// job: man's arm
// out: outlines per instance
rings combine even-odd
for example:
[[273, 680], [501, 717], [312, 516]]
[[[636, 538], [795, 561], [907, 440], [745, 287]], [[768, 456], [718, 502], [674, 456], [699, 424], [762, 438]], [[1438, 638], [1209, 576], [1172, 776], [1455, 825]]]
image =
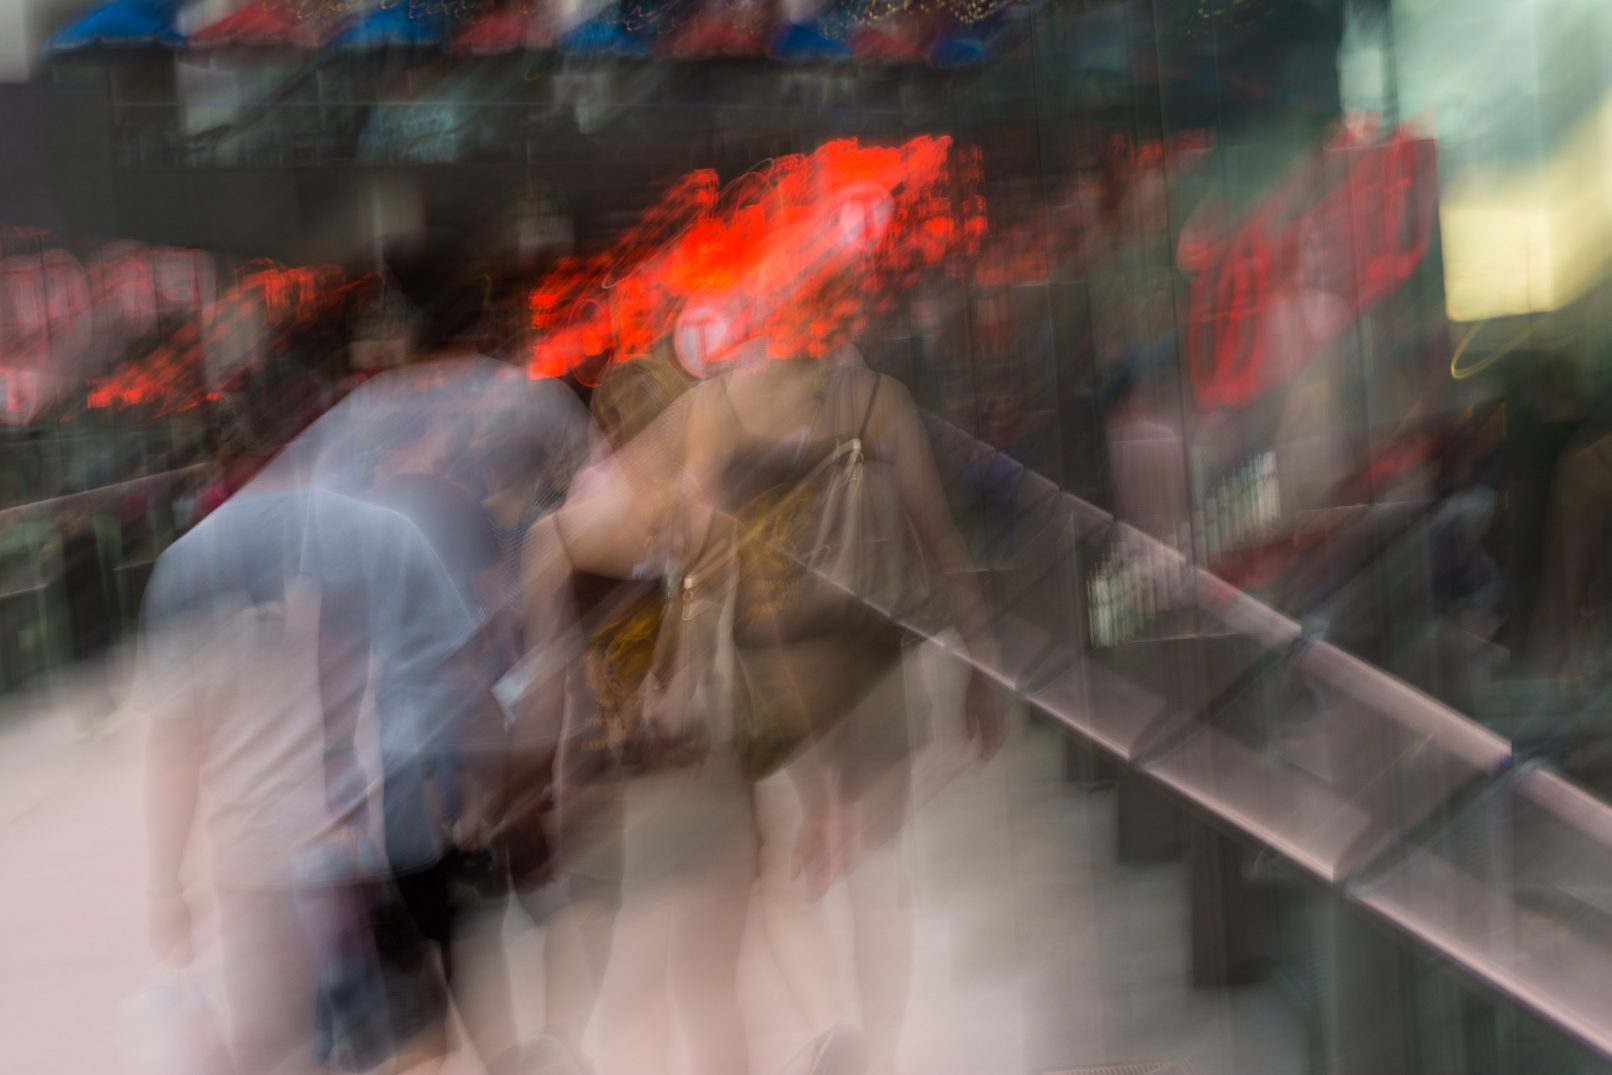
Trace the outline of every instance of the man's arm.
[[155, 953], [167, 962], [184, 963], [191, 958], [191, 923], [183, 888], [184, 861], [198, 805], [207, 729], [191, 699], [193, 649], [182, 635], [182, 627], [158, 613], [164, 604], [171, 568], [161, 564], [146, 599], [133, 688], [129, 705], [134, 717], [148, 721], [145, 809], [148, 839], [147, 877], [149, 886], [150, 938]]
[[156, 955], [170, 963], [187, 963], [192, 958], [190, 916], [184, 894], [182, 875], [184, 859], [199, 797], [202, 745], [195, 720], [160, 718], [152, 721], [148, 752], [146, 803], [151, 942]]
[[522, 678], [519, 691], [508, 699], [511, 736], [510, 806], [512, 823], [521, 824], [532, 811], [540, 811], [550, 783], [566, 716], [567, 676], [578, 653], [570, 567], [551, 518], [537, 522], [527, 536], [523, 552], [521, 617], [524, 655], [515, 672]]

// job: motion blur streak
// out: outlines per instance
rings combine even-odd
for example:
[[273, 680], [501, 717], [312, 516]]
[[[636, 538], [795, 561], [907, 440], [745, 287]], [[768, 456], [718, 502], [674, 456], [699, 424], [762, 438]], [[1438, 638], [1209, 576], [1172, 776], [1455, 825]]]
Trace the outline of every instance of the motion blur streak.
[[0, 856], [0, 1071], [149, 1075], [885, 1075], [1612, 1074], [1612, 386], [1609, 3], [1593, 0], [14, 0], [1, 6], [0, 166]]

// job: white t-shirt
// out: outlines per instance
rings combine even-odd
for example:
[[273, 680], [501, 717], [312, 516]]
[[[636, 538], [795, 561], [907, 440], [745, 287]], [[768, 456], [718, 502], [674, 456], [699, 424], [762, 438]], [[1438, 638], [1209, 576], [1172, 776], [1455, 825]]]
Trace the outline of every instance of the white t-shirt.
[[248, 888], [292, 884], [300, 855], [349, 820], [327, 801], [327, 714], [320, 690], [321, 608], [331, 599], [361, 601], [367, 644], [345, 658], [385, 667], [394, 699], [383, 709], [372, 771], [383, 774], [383, 840], [394, 871], [427, 865], [438, 855], [439, 835], [426, 792], [433, 756], [451, 740], [454, 717], [470, 694], [453, 660], [472, 632], [470, 617], [452, 583], [413, 524], [393, 513], [334, 494], [302, 490], [255, 492], [249, 489], [226, 504], [162, 555], [146, 595], [132, 707], [151, 720], [188, 720], [203, 749], [202, 776], [215, 871], [221, 883]]

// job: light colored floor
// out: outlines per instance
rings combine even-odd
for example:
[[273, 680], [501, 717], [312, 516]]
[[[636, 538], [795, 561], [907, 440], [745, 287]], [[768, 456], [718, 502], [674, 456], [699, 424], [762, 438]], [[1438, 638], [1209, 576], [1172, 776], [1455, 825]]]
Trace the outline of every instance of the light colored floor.
[[[1012, 1075], [1111, 1064], [1185, 1060], [1198, 1075], [1280, 1075], [1303, 1072], [1303, 1044], [1296, 1020], [1272, 990], [1198, 991], [1187, 985], [1186, 904], [1180, 867], [1123, 868], [1113, 862], [1111, 795], [1079, 793], [1063, 780], [1063, 748], [1057, 732], [1038, 723], [1020, 727], [993, 766], [958, 777], [926, 800], [898, 853], [915, 883], [914, 984], [903, 1037], [901, 1075]], [[130, 727], [95, 742], [74, 742], [72, 712], [97, 705], [93, 677], [86, 672], [37, 705], [10, 704], [0, 742], [0, 1073], [100, 1075], [119, 1071], [119, 1006], [152, 969], [144, 947], [140, 735]], [[744, 972], [758, 1072], [774, 1071], [798, 1045], [803, 1031], [771, 966], [757, 947]], [[624, 928], [609, 972], [598, 1032], [623, 1033], [632, 1015], [611, 1006], [633, 974], [638, 938]], [[507, 933], [520, 996], [536, 1002], [539, 942], [530, 927], [511, 921]]]

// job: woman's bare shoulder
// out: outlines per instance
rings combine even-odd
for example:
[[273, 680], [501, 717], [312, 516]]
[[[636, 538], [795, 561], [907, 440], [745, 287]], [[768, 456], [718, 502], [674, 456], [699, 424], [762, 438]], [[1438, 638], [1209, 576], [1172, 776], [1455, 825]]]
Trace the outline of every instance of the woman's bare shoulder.
[[916, 405], [911, 391], [904, 382], [891, 375], [865, 368], [854, 371], [862, 377], [861, 387], [868, 393], [877, 392], [875, 400], [875, 413], [888, 416], [897, 413], [905, 415], [913, 411]]

